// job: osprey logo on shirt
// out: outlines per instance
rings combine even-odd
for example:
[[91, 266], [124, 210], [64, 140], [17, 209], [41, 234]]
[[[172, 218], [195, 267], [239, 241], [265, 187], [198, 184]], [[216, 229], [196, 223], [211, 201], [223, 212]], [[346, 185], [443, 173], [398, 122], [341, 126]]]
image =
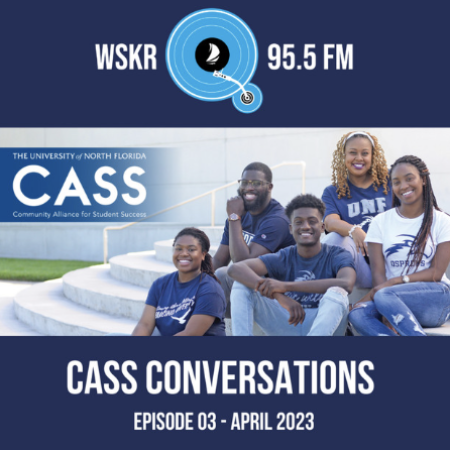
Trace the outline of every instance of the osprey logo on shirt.
[[[414, 241], [415, 235], [401, 234], [396, 236], [402, 242], [398, 242], [392, 245], [384, 251], [386, 258], [390, 257], [390, 265], [393, 267], [402, 267], [407, 264], [407, 260], [401, 259], [396, 260], [394, 255], [399, 252], [403, 249], [410, 249]], [[433, 248], [428, 242], [427, 244], [423, 256], [425, 259], [429, 259], [433, 256], [434, 252]], [[425, 262], [423, 259], [420, 264], [421, 266], [425, 266]], [[413, 262], [409, 261], [408, 263], [409, 265]], [[403, 238], [403, 240], [400, 239]]]
[[[324, 294], [316, 294], [297, 292], [291, 292], [293, 291], [285, 293], [290, 297], [298, 302], [302, 303], [303, 308], [313, 308], [318, 307], [318, 304], [323, 295]], [[305, 270], [300, 270], [297, 277], [295, 278], [294, 282], [300, 281], [304, 281], [315, 280], [315, 276], [313, 272]]]
[[404, 236], [409, 238], [410, 239], [405, 239], [401, 242], [395, 244], [388, 248], [385, 252], [386, 257], [396, 253], [403, 248], [409, 248], [411, 247], [414, 240], [415, 236], [405, 234], [401, 234], [396, 237], [400, 237]]
[[180, 324], [182, 324], [186, 323], [187, 319], [186, 318], [191, 310], [190, 306], [189, 308], [185, 314], [181, 317], [180, 318], [173, 316], [170, 317], [173, 319], [179, 321]]
[[[405, 237], [410, 239], [404, 239], [402, 242], [394, 244], [385, 251], [386, 257], [396, 253], [403, 248], [411, 248], [413, 241], [414, 243], [415, 236], [406, 234], [402, 234], [397, 236], [398, 237]], [[433, 252], [433, 250], [427, 243], [427, 247], [429, 247], [430, 252], [428, 256], [424, 251], [424, 257], [428, 259], [432, 256]]]
[[363, 216], [363, 220], [364, 219], [359, 225], [363, 229], [366, 224], [370, 224], [374, 218], [375, 217], [369, 216]]
[[157, 307], [155, 315], [156, 319], [167, 317], [171, 317], [172, 319], [177, 320], [182, 324], [186, 323], [186, 318], [193, 307], [195, 302], [195, 295], [191, 298], [186, 298], [181, 301], [181, 303], [176, 303], [172, 305], [164, 307]]

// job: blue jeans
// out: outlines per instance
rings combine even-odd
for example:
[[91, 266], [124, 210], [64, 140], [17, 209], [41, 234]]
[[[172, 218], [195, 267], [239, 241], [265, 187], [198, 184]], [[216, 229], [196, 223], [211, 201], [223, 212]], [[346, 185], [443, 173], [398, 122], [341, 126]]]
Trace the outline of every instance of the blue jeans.
[[357, 250], [353, 240], [348, 236], [344, 237], [335, 232], [331, 232], [324, 237], [321, 242], [330, 245], [338, 246], [350, 252], [355, 263], [356, 272], [357, 278], [356, 277], [355, 287], [362, 288], [372, 288], [372, 280], [370, 267], [365, 260], [363, 255], [359, 252]]
[[393, 286], [382, 289], [375, 294], [374, 301], [361, 303], [350, 312], [349, 320], [359, 334], [366, 336], [396, 336], [394, 332], [381, 322], [383, 315], [401, 336], [427, 336], [422, 327], [438, 327], [444, 324], [450, 316], [450, 287], [442, 282], [416, 282]]
[[296, 326], [288, 324], [289, 314], [277, 301], [264, 297], [258, 292], [235, 281], [231, 293], [231, 309], [233, 336], [253, 336], [253, 322], [255, 321], [266, 334], [270, 336], [321, 336], [344, 335], [347, 323], [348, 307], [348, 297], [346, 291], [338, 287], [329, 288], [320, 301], [318, 308], [305, 309], [305, 318], [303, 323]]
[[224, 292], [227, 306], [226, 305], [226, 309], [225, 318], [231, 318], [230, 305], [230, 297], [231, 291], [234, 281], [231, 277], [227, 275], [228, 266], [218, 268], [215, 272], [215, 274], [219, 281]]

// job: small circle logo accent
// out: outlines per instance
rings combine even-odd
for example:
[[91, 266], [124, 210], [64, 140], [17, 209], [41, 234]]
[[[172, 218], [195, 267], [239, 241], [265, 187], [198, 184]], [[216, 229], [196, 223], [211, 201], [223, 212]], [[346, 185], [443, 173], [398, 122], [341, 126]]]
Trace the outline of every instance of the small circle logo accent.
[[241, 94], [241, 100], [244, 105], [250, 105], [254, 100], [254, 95], [249, 91], [246, 92]]
[[195, 54], [196, 62], [202, 69], [208, 72], [221, 71], [227, 64], [230, 57], [230, 53], [228, 47], [222, 40], [215, 38], [207, 38], [198, 44]]

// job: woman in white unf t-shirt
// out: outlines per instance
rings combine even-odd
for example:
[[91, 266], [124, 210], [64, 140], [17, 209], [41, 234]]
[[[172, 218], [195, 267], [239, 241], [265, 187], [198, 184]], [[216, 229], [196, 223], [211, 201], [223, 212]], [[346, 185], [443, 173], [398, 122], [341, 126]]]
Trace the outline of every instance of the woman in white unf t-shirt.
[[422, 160], [414, 156], [404, 156], [396, 161], [390, 169], [394, 197], [392, 209], [376, 216], [372, 222], [366, 238], [371, 262], [373, 289], [356, 304], [349, 317], [350, 321], [359, 334], [373, 336], [379, 335], [426, 336], [422, 327], [439, 327], [450, 317], [450, 282], [445, 275], [445, 271], [450, 261], [450, 217], [439, 209], [433, 192], [428, 169]]

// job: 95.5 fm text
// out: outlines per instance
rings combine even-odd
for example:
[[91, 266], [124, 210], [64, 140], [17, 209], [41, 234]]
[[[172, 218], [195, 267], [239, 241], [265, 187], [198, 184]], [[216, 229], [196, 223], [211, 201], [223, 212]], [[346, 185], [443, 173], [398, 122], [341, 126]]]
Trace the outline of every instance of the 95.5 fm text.
[[[273, 43], [269, 45], [267, 55], [269, 60], [268, 65], [269, 69], [274, 70], [284, 69], [285, 70], [313, 70], [322, 67], [324, 71], [332, 68], [339, 70], [353, 70], [353, 44], [325, 44], [321, 47], [316, 48], [316, 44], [306, 44], [296, 47], [296, 44], [281, 44]], [[318, 63], [317, 50], [323, 57], [323, 66]]]

